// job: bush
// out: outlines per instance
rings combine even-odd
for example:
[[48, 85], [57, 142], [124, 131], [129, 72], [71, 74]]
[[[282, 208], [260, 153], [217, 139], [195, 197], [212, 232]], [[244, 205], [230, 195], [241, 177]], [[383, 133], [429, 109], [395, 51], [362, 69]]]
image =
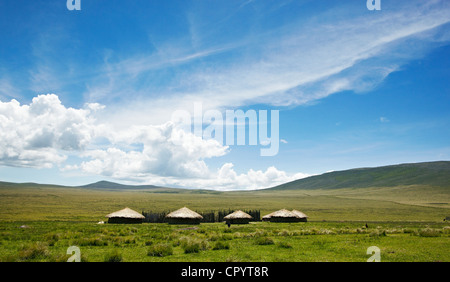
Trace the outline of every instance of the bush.
[[233, 256], [228, 257], [226, 258], [226, 262], [241, 262], [241, 259], [237, 257]]
[[209, 247], [208, 241], [196, 239], [191, 239], [187, 238], [181, 242], [181, 246], [183, 249], [185, 254], [186, 253], [197, 253], [200, 251], [207, 250]]
[[370, 237], [374, 237], [387, 236], [386, 230], [374, 230], [376, 231], [372, 231], [369, 235]]
[[218, 241], [217, 241], [212, 249], [214, 250], [229, 249], [230, 247], [228, 242]]
[[107, 246], [108, 244], [108, 242], [103, 240], [102, 238], [82, 238], [84, 239], [79, 239], [72, 242], [72, 245], [83, 246]]
[[53, 234], [47, 234], [45, 237], [46, 241], [47, 241], [49, 246], [54, 246], [57, 241], [58, 241], [60, 237], [59, 234], [55, 234], [51, 233]]
[[279, 236], [292, 236], [293, 234], [294, 233], [288, 230], [284, 229], [279, 232], [278, 233]]
[[445, 226], [442, 231], [444, 234], [450, 234], [450, 226]]
[[19, 256], [21, 260], [32, 260], [40, 258], [45, 258], [49, 256], [48, 246], [45, 244], [41, 242], [37, 242], [27, 247], [22, 248], [19, 253]]
[[257, 237], [255, 241], [256, 244], [259, 245], [273, 245], [274, 243], [273, 239], [272, 239], [269, 237]]
[[128, 237], [124, 238], [122, 242], [125, 244], [135, 244], [136, 242], [136, 241], [135, 237]]
[[292, 248], [292, 245], [288, 244], [290, 243], [284, 242], [279, 242], [278, 241], [277, 246], [281, 248], [285, 248], [287, 249]]
[[410, 228], [405, 228], [404, 230], [403, 228], [403, 233], [407, 234], [411, 234], [415, 233], [414, 229]]
[[121, 262], [123, 259], [122, 255], [116, 250], [113, 251], [105, 255], [104, 262]]
[[168, 256], [173, 254], [173, 249], [171, 245], [163, 243], [159, 243], [159, 244], [152, 245], [149, 249], [148, 253], [146, 254], [149, 256], [154, 256], [161, 257]]
[[419, 236], [424, 237], [437, 237], [441, 236], [441, 234], [440, 230], [430, 229], [432, 228], [427, 228], [419, 231]]

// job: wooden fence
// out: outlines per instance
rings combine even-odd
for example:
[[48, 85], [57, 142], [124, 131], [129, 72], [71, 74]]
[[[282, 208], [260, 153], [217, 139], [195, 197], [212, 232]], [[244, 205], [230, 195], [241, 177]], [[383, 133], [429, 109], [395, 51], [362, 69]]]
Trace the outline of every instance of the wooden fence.
[[[233, 213], [235, 210], [228, 209], [230, 210], [224, 210], [204, 212], [198, 212], [203, 218], [201, 222], [208, 223], [221, 222], [225, 221], [222, 219], [227, 215]], [[162, 223], [166, 222], [165, 219], [166, 215], [170, 213], [170, 211], [157, 212], [153, 211], [142, 211], [142, 215], [146, 218], [142, 222], [153, 223]], [[242, 210], [252, 216], [254, 218], [250, 221], [261, 221], [260, 210]]]

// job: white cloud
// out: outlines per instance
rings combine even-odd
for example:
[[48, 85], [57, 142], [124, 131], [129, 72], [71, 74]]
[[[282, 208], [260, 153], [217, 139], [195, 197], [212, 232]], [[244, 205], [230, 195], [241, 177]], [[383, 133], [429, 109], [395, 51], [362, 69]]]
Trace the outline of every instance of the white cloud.
[[[114, 63], [106, 63], [100, 76], [96, 80], [102, 83], [92, 83], [86, 95], [101, 102], [133, 96], [133, 100], [124, 99], [120, 105], [110, 107], [108, 118], [116, 124], [126, 124], [130, 122], [135, 124], [162, 123], [169, 120], [173, 109], [191, 109], [194, 102], [203, 101], [204, 110], [231, 108], [263, 103], [280, 106], [307, 104], [338, 92], [348, 90], [358, 92], [369, 91], [378, 85], [390, 74], [409, 61], [419, 58], [442, 42], [448, 40], [448, 31], [437, 29], [449, 22], [450, 6], [444, 1], [426, 2], [409, 0], [408, 5], [396, 4], [380, 13], [357, 13], [353, 4], [343, 4], [340, 11], [335, 6], [319, 11], [317, 15], [268, 30], [229, 38], [216, 35], [225, 45], [234, 47], [219, 48], [200, 44], [194, 52], [187, 42], [176, 48], [169, 42], [164, 42], [157, 53], [136, 56]], [[207, 24], [208, 32], [196, 26], [197, 37], [207, 32], [210, 39], [215, 37]], [[157, 79], [160, 72], [173, 72], [177, 75], [165, 77], [165, 83]], [[178, 68], [181, 63], [186, 63], [188, 67]], [[337, 13], [349, 17], [336, 17]]]
[[7, 77], [3, 76], [4, 77], [0, 78], [0, 99], [3, 98], [16, 98], [16, 99], [20, 97], [19, 93], [17, 93], [17, 87], [13, 86], [13, 85], [10, 78], [9, 80]]
[[0, 165], [24, 167], [51, 167], [55, 164], [61, 164], [67, 157], [63, 151], [70, 151], [83, 150], [90, 142], [94, 134], [94, 120], [90, 115], [93, 110], [87, 109], [76, 109], [63, 107], [57, 95], [50, 94], [48, 95], [40, 95], [34, 98], [30, 105], [21, 105], [16, 99], [9, 102], [0, 102]]
[[[112, 130], [104, 134], [111, 142], [106, 148], [102, 149], [89, 150], [83, 153], [83, 157], [90, 159], [79, 166], [83, 171], [94, 174], [108, 176], [119, 179], [127, 179], [134, 178], [138, 180], [146, 179], [148, 176], [181, 177], [185, 178], [202, 177], [210, 172], [204, 160], [210, 158], [224, 156], [227, 152], [229, 147], [220, 145], [215, 139], [205, 140], [191, 133], [187, 133], [177, 127], [171, 122], [157, 126], [137, 126], [121, 131]], [[129, 149], [133, 145], [138, 145], [139, 149]]]
[[389, 122], [391, 121], [387, 118], [385, 117], [381, 117], [379, 118], [380, 122], [385, 123]]
[[197, 188], [217, 190], [222, 191], [245, 190], [253, 190], [273, 187], [281, 184], [310, 176], [310, 175], [302, 173], [289, 174], [272, 166], [264, 170], [266, 171], [249, 169], [246, 173], [237, 173], [234, 169], [234, 165], [231, 163], [226, 163], [215, 172], [210, 172], [202, 177], [196, 178], [169, 178], [153, 177], [149, 183], [164, 186], [181, 186], [189, 188]]
[[[186, 187], [224, 190], [265, 188], [306, 176], [302, 174], [290, 175], [271, 166], [265, 171], [250, 169], [247, 173], [239, 174], [233, 169], [233, 164], [227, 162], [216, 172], [212, 172], [205, 162], [206, 159], [224, 156], [230, 149], [213, 139], [205, 140], [189, 132], [184, 131], [171, 121], [160, 125], [134, 126], [118, 130], [111, 124], [98, 123], [94, 116], [95, 112], [105, 107], [98, 104], [86, 104], [83, 109], [66, 108], [55, 94], [36, 96], [29, 105], [20, 105], [19, 101], [0, 102], [0, 165], [20, 167], [50, 168], [57, 164], [63, 171], [78, 170], [88, 174], [108, 177], [113, 179], [143, 182], [159, 185], [174, 185]], [[76, 156], [82, 160], [75, 164], [66, 164], [69, 155]]]
[[246, 173], [239, 174], [233, 169], [234, 165], [230, 163], [225, 164], [215, 172], [211, 171], [205, 162], [205, 159], [223, 156], [228, 152], [228, 147], [220, 145], [215, 139], [204, 140], [190, 133], [184, 132], [169, 122], [159, 126], [135, 127], [127, 131], [121, 131], [109, 137], [117, 145], [140, 143], [143, 149], [128, 151], [114, 147], [114, 144], [105, 149], [86, 151], [82, 156], [90, 159], [75, 167], [68, 167], [68, 169], [80, 169], [87, 173], [106, 176], [114, 179], [126, 181], [135, 181], [154, 185], [169, 186], [179, 186], [187, 188], [198, 188], [218, 190], [248, 190], [266, 188], [305, 177], [309, 175], [300, 173], [289, 175], [285, 172], [279, 170], [272, 166], [265, 171], [251, 169]]

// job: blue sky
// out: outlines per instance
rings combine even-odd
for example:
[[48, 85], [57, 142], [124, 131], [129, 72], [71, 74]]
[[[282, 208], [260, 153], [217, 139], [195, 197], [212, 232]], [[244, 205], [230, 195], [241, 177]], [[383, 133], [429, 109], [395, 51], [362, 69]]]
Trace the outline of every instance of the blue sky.
[[[338, 1], [310, 0], [270, 1], [266, 0], [218, 1], [119, 1], [81, 0], [81, 11], [68, 11], [65, 0], [41, 1], [0, 1], [0, 181], [33, 182], [78, 185], [105, 179], [116, 182], [225, 190], [263, 188], [326, 171], [403, 163], [450, 159], [450, 92], [448, 87], [450, 54], [450, 3], [446, 1], [403, 1], [381, 0], [381, 11], [368, 11], [365, 0]], [[172, 113], [177, 110], [192, 112], [196, 102], [202, 104], [204, 111], [249, 110], [278, 110], [280, 114], [279, 127], [280, 141], [278, 154], [268, 157], [260, 156], [261, 146], [227, 146], [181, 130], [171, 120]]]

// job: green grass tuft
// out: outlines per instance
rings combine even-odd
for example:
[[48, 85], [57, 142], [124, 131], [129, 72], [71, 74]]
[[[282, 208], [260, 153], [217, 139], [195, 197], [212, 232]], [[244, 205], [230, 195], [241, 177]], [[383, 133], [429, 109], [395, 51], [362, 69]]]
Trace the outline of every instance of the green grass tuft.
[[161, 257], [169, 256], [173, 254], [173, 249], [171, 245], [164, 243], [157, 243], [159, 244], [152, 245], [148, 250], [147, 254], [148, 256]]

